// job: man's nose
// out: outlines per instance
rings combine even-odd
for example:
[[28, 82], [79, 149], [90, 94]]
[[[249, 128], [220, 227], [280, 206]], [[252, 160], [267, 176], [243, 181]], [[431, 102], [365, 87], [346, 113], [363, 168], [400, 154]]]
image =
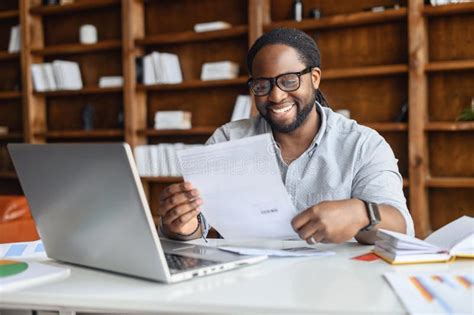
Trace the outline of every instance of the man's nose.
[[279, 103], [287, 97], [288, 93], [282, 90], [276, 85], [274, 85], [271, 90], [268, 97], [269, 101], [273, 102], [274, 103]]

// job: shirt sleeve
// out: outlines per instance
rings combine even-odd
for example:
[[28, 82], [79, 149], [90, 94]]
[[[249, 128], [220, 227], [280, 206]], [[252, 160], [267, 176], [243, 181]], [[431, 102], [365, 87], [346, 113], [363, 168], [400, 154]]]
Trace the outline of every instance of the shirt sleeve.
[[356, 164], [356, 170], [353, 181], [352, 188], [352, 197], [376, 203], [389, 205], [399, 210], [406, 222], [406, 234], [414, 237], [414, 227], [412, 219], [406, 204], [406, 200], [403, 191], [403, 179], [399, 172], [397, 165], [398, 161], [388, 143], [377, 132], [371, 132], [364, 143], [362, 144]]

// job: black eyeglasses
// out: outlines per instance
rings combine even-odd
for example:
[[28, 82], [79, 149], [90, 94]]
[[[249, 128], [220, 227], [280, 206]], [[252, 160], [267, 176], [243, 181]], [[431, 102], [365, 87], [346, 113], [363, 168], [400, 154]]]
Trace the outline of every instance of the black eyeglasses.
[[300, 85], [300, 76], [305, 74], [311, 72], [313, 67], [309, 67], [299, 72], [284, 73], [272, 78], [250, 78], [247, 83], [252, 92], [256, 96], [264, 96], [269, 94], [275, 85], [283, 91], [287, 92], [291, 92], [299, 89]]

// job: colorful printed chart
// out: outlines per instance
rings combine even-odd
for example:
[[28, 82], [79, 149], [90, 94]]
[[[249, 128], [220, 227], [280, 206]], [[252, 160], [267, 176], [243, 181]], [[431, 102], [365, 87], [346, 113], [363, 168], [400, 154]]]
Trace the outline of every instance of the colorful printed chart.
[[15, 275], [23, 272], [28, 269], [28, 264], [24, 262], [20, 262], [11, 260], [0, 260], [0, 277], [7, 277]]
[[46, 258], [47, 256], [42, 241], [38, 240], [39, 241], [27, 242], [10, 243], [4, 244], [0, 244], [0, 258], [7, 259], [14, 259], [37, 258]]
[[474, 314], [474, 280], [472, 274], [401, 274], [392, 272], [384, 274], [385, 277], [400, 298], [402, 302], [411, 314]]

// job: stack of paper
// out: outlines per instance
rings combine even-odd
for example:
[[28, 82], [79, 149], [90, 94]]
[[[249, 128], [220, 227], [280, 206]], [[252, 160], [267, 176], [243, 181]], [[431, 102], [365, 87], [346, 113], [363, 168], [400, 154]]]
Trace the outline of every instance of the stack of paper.
[[13, 53], [19, 52], [20, 51], [21, 43], [21, 37], [20, 26], [19, 25], [11, 27], [10, 34], [10, 36], [8, 48], [8, 52]]
[[79, 90], [83, 88], [83, 86], [80, 69], [78, 63], [70, 61], [55, 60], [51, 63], [36, 64], [32, 64], [31, 68], [33, 80], [34, 88], [37, 92], [62, 90]]
[[201, 76], [201, 80], [216, 80], [233, 79], [237, 77], [239, 73], [239, 66], [237, 63], [230, 61], [221, 61], [219, 62], [212, 62], [204, 63], [202, 66]]
[[152, 52], [153, 53], [143, 56], [142, 60], [143, 64], [142, 67], [143, 74], [142, 76], [143, 84], [147, 85], [156, 84], [175, 84], [183, 82], [182, 74], [178, 56], [175, 54], [168, 53]]
[[181, 176], [182, 174], [180, 166], [177, 157], [177, 151], [187, 148], [199, 147], [203, 145], [186, 145], [182, 143], [164, 143], [156, 145], [144, 145], [136, 147], [134, 153], [138, 171], [140, 176]]
[[191, 129], [191, 112], [185, 111], [157, 111], [155, 114], [155, 123], [154, 128], [158, 130], [169, 129]]
[[36, 262], [28, 262], [13, 260], [0, 260], [0, 293], [8, 292], [57, 280], [63, 279], [69, 276], [70, 272], [70, 269], [63, 267], [58, 267]]
[[434, 232], [428, 237], [424, 241], [407, 235], [382, 229], [377, 232], [377, 239], [373, 252], [387, 261], [393, 264], [420, 263], [425, 262], [442, 262], [450, 260], [453, 257], [469, 257], [474, 258], [474, 217], [463, 216]]
[[425, 273], [403, 274], [392, 272], [383, 274], [410, 314], [474, 314], [474, 305], [473, 301], [474, 293], [473, 287], [474, 281], [472, 273]]
[[251, 115], [252, 101], [251, 97], [247, 95], [238, 95], [234, 107], [231, 119], [231, 121], [233, 121], [250, 118]]

